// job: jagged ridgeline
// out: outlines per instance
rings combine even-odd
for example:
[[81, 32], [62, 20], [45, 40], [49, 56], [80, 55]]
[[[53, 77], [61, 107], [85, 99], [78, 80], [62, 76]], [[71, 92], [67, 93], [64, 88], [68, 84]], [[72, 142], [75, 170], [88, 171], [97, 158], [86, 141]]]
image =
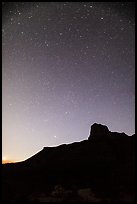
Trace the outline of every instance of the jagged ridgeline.
[[135, 150], [134, 146], [135, 142], [135, 135], [129, 136], [124, 133], [111, 132], [106, 125], [94, 123], [91, 127], [90, 134], [87, 140], [70, 144], [64, 144], [54, 147], [45, 147], [39, 152], [25, 161], [12, 164], [6, 164], [2, 165], [3, 171], [3, 201], [23, 201], [62, 202], [66, 201], [79, 202], [87, 201], [91, 202], [96, 201], [134, 201], [135, 191], [135, 187], [134, 183], [135, 177]]

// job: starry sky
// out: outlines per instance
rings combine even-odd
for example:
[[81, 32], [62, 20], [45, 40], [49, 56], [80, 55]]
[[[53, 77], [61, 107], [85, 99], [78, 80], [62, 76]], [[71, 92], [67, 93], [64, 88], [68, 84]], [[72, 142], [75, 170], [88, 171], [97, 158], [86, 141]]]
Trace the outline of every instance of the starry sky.
[[5, 159], [19, 161], [24, 160], [41, 150], [45, 146], [56, 146], [63, 143], [71, 143], [75, 141], [80, 141], [88, 138], [91, 125], [96, 122], [107, 125], [111, 131], [124, 132], [129, 135], [134, 134], [135, 130], [135, 37], [134, 2], [7, 2], [3, 2], [2, 5], [2, 155]]

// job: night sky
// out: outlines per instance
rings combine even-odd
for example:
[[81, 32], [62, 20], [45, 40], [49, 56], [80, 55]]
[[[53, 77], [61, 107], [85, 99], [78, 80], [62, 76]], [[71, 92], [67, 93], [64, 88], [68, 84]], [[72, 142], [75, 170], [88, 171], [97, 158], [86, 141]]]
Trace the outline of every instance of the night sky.
[[39, 151], [45, 146], [55, 146], [64, 143], [70, 143], [76, 141], [80, 141], [88, 138], [91, 124], [96, 123], [106, 124], [111, 131], [124, 132], [129, 135], [134, 134], [135, 130], [135, 35], [134, 2], [12, 2], [6, 3], [2, 3], [2, 149], [4, 159], [20, 161], [26, 159]]

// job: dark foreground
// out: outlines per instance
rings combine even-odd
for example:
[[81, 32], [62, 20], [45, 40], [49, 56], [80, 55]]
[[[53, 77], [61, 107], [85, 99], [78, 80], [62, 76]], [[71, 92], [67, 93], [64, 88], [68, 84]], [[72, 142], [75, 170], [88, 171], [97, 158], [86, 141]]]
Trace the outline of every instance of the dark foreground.
[[135, 186], [134, 182], [135, 178], [135, 150], [134, 146], [135, 142], [135, 135], [131, 136], [128, 136], [124, 133], [110, 132], [107, 127], [99, 124], [93, 124], [91, 127], [91, 131], [88, 140], [83, 141], [66, 145], [66, 144], [55, 147], [46, 147], [41, 151], [25, 161], [12, 164], [6, 164], [2, 165], [2, 178], [3, 182], [2, 191], [2, 201], [7, 202], [27, 201], [32, 202], [36, 201], [39, 202], [102, 202], [133, 202], [135, 199]]

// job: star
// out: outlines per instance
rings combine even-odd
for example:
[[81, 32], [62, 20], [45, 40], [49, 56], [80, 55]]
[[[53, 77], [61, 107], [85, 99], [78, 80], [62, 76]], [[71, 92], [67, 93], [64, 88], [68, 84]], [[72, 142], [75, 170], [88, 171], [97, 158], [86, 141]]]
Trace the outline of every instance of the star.
[[44, 119], [43, 122], [47, 123], [49, 120], [48, 119]]

